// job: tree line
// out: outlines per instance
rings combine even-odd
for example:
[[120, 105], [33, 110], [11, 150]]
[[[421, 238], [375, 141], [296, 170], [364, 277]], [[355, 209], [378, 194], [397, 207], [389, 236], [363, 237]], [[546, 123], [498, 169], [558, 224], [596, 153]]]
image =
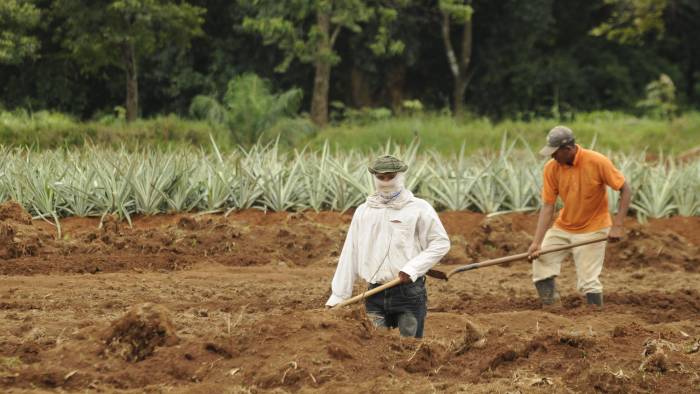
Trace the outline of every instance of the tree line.
[[94, 0], [3, 0], [0, 4], [0, 109], [59, 110], [85, 119], [122, 110], [127, 120], [164, 113], [187, 115], [194, 97], [204, 95], [220, 101], [226, 94], [229, 80], [251, 72], [269, 80], [274, 89], [303, 92], [302, 107], [317, 125], [326, 125], [332, 108], [387, 107], [397, 114], [416, 100], [429, 109], [446, 110], [457, 116], [469, 112], [494, 118], [548, 116], [559, 117], [574, 116], [576, 112], [605, 109], [640, 111], [655, 85], [661, 84], [685, 110], [700, 107], [700, 2], [693, 0], [306, 0]]

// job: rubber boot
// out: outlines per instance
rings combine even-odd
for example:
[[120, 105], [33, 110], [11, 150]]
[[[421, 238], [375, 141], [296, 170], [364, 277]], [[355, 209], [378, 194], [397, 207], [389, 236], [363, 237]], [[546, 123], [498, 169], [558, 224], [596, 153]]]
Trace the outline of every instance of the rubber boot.
[[586, 296], [587, 304], [592, 305], [597, 305], [598, 307], [602, 307], [603, 305], [603, 294], [601, 293], [586, 293]]
[[537, 290], [540, 299], [543, 305], [552, 305], [559, 301], [560, 297], [555, 284], [555, 277], [552, 277], [535, 282], [535, 286]]

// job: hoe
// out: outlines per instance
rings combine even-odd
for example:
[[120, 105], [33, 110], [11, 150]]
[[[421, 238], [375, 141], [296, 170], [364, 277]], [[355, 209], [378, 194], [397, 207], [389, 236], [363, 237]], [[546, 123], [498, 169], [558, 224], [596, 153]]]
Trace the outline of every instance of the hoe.
[[[444, 272], [436, 270], [429, 270], [426, 275], [446, 281], [455, 274], [480, 268], [516, 261], [528, 259], [528, 253], [527, 252], [509, 256], [487, 260], [482, 262], [465, 265], [457, 267], [446, 274]], [[336, 305], [334, 308], [338, 308], [352, 304], [385, 290], [396, 286], [400, 284], [400, 279], [397, 278], [371, 290], [369, 290]], [[605, 241], [609, 238], [606, 237], [600, 237], [589, 240], [573, 243], [566, 245], [543, 249], [540, 253], [540, 255], [546, 254], [569, 249], [584, 245]]]

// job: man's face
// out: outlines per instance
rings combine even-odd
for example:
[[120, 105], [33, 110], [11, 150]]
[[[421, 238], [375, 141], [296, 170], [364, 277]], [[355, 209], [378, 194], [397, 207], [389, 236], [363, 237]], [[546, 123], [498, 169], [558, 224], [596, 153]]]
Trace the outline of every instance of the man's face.
[[375, 176], [378, 180], [383, 181], [389, 181], [395, 178], [397, 174], [396, 172], [392, 172], [388, 173], [379, 173], [375, 174]]
[[555, 160], [560, 164], [572, 165], [574, 160], [576, 151], [574, 146], [563, 146], [556, 150], [551, 156]]

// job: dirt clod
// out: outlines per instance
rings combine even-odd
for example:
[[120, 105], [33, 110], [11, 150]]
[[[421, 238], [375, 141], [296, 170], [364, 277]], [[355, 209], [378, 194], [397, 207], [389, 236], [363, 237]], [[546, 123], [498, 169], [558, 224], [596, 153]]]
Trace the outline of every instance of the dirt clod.
[[162, 306], [150, 303], [144, 303], [134, 307], [121, 318], [113, 322], [105, 339], [104, 354], [113, 354], [132, 362], [141, 361], [152, 355], [157, 347], [175, 345], [178, 340], [167, 309]]
[[623, 337], [628, 335], [628, 333], [625, 327], [619, 326], [615, 326], [612, 331], [611, 336], [614, 338], [618, 338]]
[[565, 332], [559, 334], [559, 343], [567, 345], [576, 348], [582, 349], [590, 347], [595, 343], [595, 340], [583, 334], [576, 332]]
[[467, 321], [465, 329], [465, 333], [463, 343], [458, 347], [456, 351], [456, 355], [460, 355], [468, 351], [473, 348], [483, 348], [486, 344], [486, 339], [484, 335], [483, 330], [479, 328], [471, 321]]
[[331, 344], [327, 346], [327, 350], [329, 355], [333, 358], [339, 360], [344, 360], [353, 358], [353, 357], [347, 350], [340, 346]]
[[199, 221], [198, 222], [195, 218], [184, 216], [186, 217], [183, 217], [178, 221], [177, 226], [182, 229], [189, 230], [196, 230], [200, 228], [201, 227]]
[[665, 353], [661, 351], [657, 351], [657, 352], [645, 359], [640, 366], [640, 371], [650, 372], [666, 373], [669, 369], [668, 359]]
[[419, 342], [411, 355], [406, 360], [402, 360], [397, 364], [400, 366], [406, 371], [410, 373], [428, 373], [434, 370], [443, 364], [443, 360], [446, 356], [444, 347], [439, 344], [435, 343]]

